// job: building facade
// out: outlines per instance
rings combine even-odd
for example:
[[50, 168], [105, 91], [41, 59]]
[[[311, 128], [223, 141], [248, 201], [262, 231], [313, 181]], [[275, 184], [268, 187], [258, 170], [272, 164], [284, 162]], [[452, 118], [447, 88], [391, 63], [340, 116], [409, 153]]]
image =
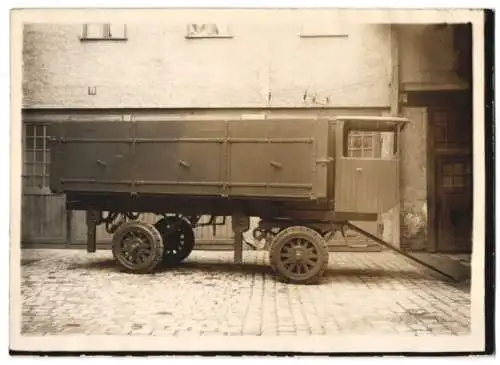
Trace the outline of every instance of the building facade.
[[[216, 11], [173, 11], [161, 22], [57, 24], [33, 23], [24, 25], [23, 72], [23, 241], [35, 244], [58, 242], [68, 245], [82, 243], [85, 237], [84, 213], [64, 211], [64, 197], [50, 194], [48, 187], [47, 123], [59, 120], [124, 120], [145, 118], [162, 120], [204, 118], [255, 118], [335, 116], [341, 114], [408, 115], [412, 123], [402, 135], [400, 204], [382, 216], [377, 224], [367, 224], [365, 228], [398, 246], [435, 251], [468, 251], [467, 243], [453, 244], [454, 238], [462, 236], [455, 226], [465, 229], [464, 214], [469, 208], [458, 204], [465, 199], [456, 198], [470, 192], [471, 133], [453, 133], [463, 124], [472, 126], [472, 117], [465, 117], [471, 89], [465, 66], [458, 62], [468, 51], [458, 39], [466, 39], [468, 34], [455, 26], [370, 24], [346, 22], [337, 14], [322, 10], [287, 10], [214, 12]], [[377, 153], [376, 139], [367, 134], [353, 137], [350, 153], [354, 156], [370, 156]], [[217, 236], [217, 240], [231, 239], [230, 224]], [[374, 247], [356, 239], [352, 249], [370, 249]], [[464, 101], [465, 112], [455, 109], [457, 100]], [[211, 233], [204, 229], [198, 232], [199, 237], [210, 237]], [[109, 239], [104, 232], [99, 232], [102, 241]], [[453, 223], [442, 218], [455, 216]], [[333, 245], [349, 249], [341, 242]]]

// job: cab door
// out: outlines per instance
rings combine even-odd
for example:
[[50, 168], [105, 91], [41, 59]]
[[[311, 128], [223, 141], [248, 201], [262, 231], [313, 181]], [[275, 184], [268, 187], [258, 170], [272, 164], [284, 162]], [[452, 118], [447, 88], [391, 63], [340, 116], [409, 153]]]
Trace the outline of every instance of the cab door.
[[[337, 119], [336, 134], [335, 204], [335, 211], [345, 213], [380, 214], [388, 211], [398, 202], [399, 194], [398, 138], [401, 125], [406, 121], [401, 118], [377, 117], [348, 117]], [[371, 153], [365, 155], [363, 148], [367, 138], [372, 146]]]

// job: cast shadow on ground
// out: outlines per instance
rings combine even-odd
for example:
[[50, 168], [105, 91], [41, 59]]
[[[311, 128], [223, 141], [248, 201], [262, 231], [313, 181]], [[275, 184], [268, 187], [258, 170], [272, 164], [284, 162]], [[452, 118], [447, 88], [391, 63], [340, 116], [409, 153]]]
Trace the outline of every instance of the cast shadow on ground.
[[[364, 283], [382, 283], [391, 280], [410, 280], [414, 282], [423, 281], [443, 281], [462, 290], [468, 290], [468, 281], [456, 283], [448, 279], [430, 275], [426, 273], [412, 270], [396, 270], [389, 268], [335, 267], [334, 263], [324, 274], [321, 284], [332, 283], [352, 282], [356, 281]], [[209, 261], [188, 261], [172, 266], [161, 265], [153, 275], [163, 275], [167, 274], [187, 276], [199, 273], [203, 273], [211, 276], [232, 274], [241, 275], [266, 275], [271, 278], [275, 277], [270, 266], [263, 264], [246, 263], [240, 264], [236, 264], [231, 262]], [[126, 275], [136, 275], [127, 272], [123, 269], [112, 259], [104, 259], [81, 263], [70, 264], [67, 268], [68, 270], [103, 271], [118, 273]]]
[[36, 258], [22, 258], [21, 261], [21, 266], [28, 266], [34, 264], [42, 259]]

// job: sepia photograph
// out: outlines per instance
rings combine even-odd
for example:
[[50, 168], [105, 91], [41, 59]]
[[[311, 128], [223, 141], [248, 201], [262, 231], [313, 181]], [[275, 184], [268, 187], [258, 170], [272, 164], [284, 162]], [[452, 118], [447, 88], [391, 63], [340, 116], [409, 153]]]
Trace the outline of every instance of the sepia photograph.
[[318, 8], [167, 8], [163, 9], [19, 9], [11, 10], [12, 113], [11, 134], [10, 350], [19, 351], [96, 351], [349, 353], [474, 352], [485, 350], [486, 256], [492, 244], [485, 241], [485, 56], [485, 14], [483, 10], [382, 10]]

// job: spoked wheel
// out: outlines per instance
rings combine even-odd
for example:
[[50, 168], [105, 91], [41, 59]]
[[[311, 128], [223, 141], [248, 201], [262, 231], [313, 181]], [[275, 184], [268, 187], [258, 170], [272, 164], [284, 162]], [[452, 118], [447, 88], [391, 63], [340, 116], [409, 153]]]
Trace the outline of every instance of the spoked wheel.
[[151, 273], [158, 265], [162, 259], [164, 251], [164, 247], [162, 237], [156, 228], [152, 225], [147, 223], [136, 221], [131, 221], [121, 225], [114, 234], [113, 239], [113, 245], [112, 250], [114, 258], [125, 268], [129, 271], [136, 273]]
[[281, 280], [302, 284], [309, 284], [314, 283], [320, 280], [328, 264], [328, 251], [326, 247], [326, 242], [322, 236], [315, 231], [309, 228], [301, 226], [295, 226], [286, 228], [276, 235], [271, 243], [270, 254], [270, 263], [272, 268]]
[[189, 222], [179, 217], [174, 217], [171, 216], [160, 219], [155, 225], [156, 229], [161, 233], [165, 248], [163, 258], [163, 262], [168, 265], [173, 265], [178, 264], [188, 257], [194, 248], [195, 242], [194, 232]]

